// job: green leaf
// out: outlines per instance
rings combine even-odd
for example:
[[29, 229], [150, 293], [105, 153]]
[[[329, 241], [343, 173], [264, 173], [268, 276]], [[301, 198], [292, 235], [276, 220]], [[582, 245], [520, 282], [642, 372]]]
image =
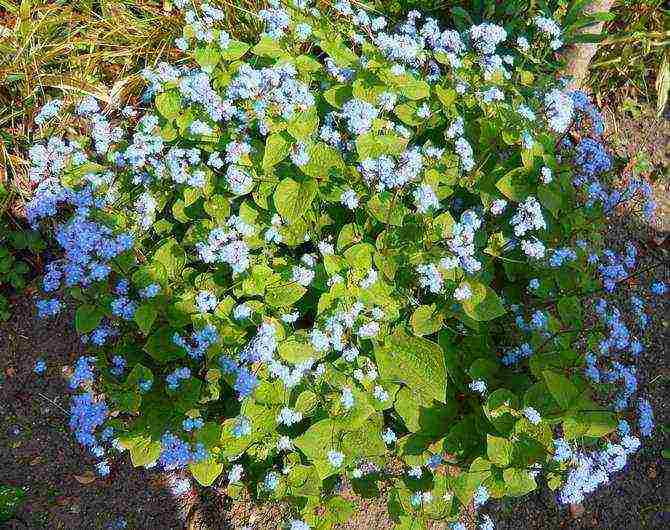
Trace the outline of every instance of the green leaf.
[[157, 317], [157, 311], [153, 305], [147, 304], [143, 304], [136, 310], [133, 316], [134, 320], [144, 335], [148, 334], [151, 328]]
[[297, 398], [295, 404], [295, 409], [303, 414], [303, 416], [309, 416], [315, 411], [319, 404], [319, 399], [315, 393], [308, 390], [304, 390]]
[[309, 110], [297, 113], [290, 121], [288, 126], [287, 131], [292, 137], [299, 141], [307, 139], [313, 135], [317, 129], [319, 124], [319, 117], [316, 110], [313, 106]]
[[299, 55], [294, 61], [297, 69], [303, 74], [307, 74], [311, 73], [316, 72], [323, 69], [322, 63], [307, 55]]
[[523, 469], [509, 468], [502, 471], [505, 484], [507, 488], [507, 494], [513, 497], [517, 497], [525, 495], [536, 489], [537, 485], [534, 479], [530, 473]]
[[146, 466], [155, 462], [159, 457], [161, 450], [161, 444], [157, 441], [153, 441], [150, 437], [142, 436], [137, 436], [127, 440], [122, 438], [121, 442], [129, 451], [132, 465], [135, 467]]
[[76, 310], [75, 317], [75, 326], [78, 333], [83, 334], [89, 333], [96, 329], [102, 320], [104, 314], [98, 307], [87, 304], [81, 306]]
[[430, 95], [430, 85], [425, 81], [409, 76], [406, 76], [399, 84], [400, 93], [407, 98], [411, 100], [418, 100], [426, 98]]
[[425, 305], [421, 305], [413, 312], [410, 322], [415, 334], [420, 336], [429, 335], [438, 331], [442, 328], [443, 319], [444, 317], [441, 312], [436, 312], [434, 305], [429, 306]]
[[252, 52], [256, 55], [275, 59], [287, 57], [288, 55], [286, 51], [281, 46], [279, 42], [266, 35], [260, 38], [260, 41], [252, 48]]
[[514, 446], [508, 439], [504, 438], [487, 435], [487, 454], [488, 460], [500, 467], [506, 467], [511, 463]]
[[323, 92], [323, 96], [326, 101], [332, 106], [339, 109], [349, 100], [352, 98], [351, 86], [347, 85], [337, 85]]
[[169, 90], [158, 94], [155, 98], [155, 104], [158, 111], [164, 118], [170, 121], [176, 119], [179, 115], [181, 111], [181, 96], [177, 90]]
[[447, 382], [447, 376], [443, 352], [438, 344], [425, 339], [408, 335], [400, 328], [382, 344], [377, 344], [374, 349], [376, 359], [382, 379], [407, 385], [411, 389], [427, 401], [433, 399], [440, 402], [445, 402], [445, 393]]
[[372, 398], [368, 392], [363, 391], [355, 386], [352, 390], [354, 398], [354, 404], [352, 408], [346, 411], [338, 400], [331, 411], [331, 416], [335, 423], [339, 425], [344, 429], [351, 431], [361, 428], [371, 415], [375, 413], [375, 409], [371, 401]]
[[160, 247], [154, 252], [153, 260], [163, 265], [169, 277], [174, 279], [178, 278], [187, 261], [186, 253], [174, 238], [170, 238], [163, 241]]
[[268, 170], [275, 166], [283, 160], [289, 155], [291, 143], [289, 139], [282, 133], [276, 133], [269, 136], [266, 142], [262, 164], [263, 169]]
[[223, 464], [215, 461], [213, 457], [211, 457], [203, 461], [191, 463], [188, 466], [194, 478], [203, 486], [210, 486], [223, 471]]
[[581, 328], [582, 322], [582, 306], [579, 299], [575, 296], [565, 296], [560, 298], [557, 304], [557, 309], [560, 317], [564, 324], [572, 328]]
[[136, 287], [141, 289], [146, 287], [152, 283], [157, 283], [163, 286], [167, 285], [168, 276], [167, 271], [162, 263], [156, 261], [139, 267], [132, 275], [132, 282]]
[[330, 419], [325, 419], [311, 425], [310, 428], [301, 435], [294, 439], [294, 444], [315, 466], [319, 477], [323, 479], [339, 471], [330, 465], [327, 460], [327, 455], [328, 451], [336, 447], [341, 428], [335, 422]]
[[541, 205], [545, 208], [550, 211], [554, 218], [558, 219], [560, 212], [563, 208], [563, 197], [560, 193], [560, 190], [556, 191], [547, 186], [540, 186], [537, 191], [537, 197]]
[[212, 217], [212, 219], [223, 225], [230, 215], [230, 202], [222, 195], [217, 194], [209, 198], [204, 204], [204, 209], [206, 213]]
[[490, 469], [491, 465], [486, 459], [479, 457], [472, 462], [469, 472], [462, 472], [455, 477], [451, 479], [451, 487], [457, 497], [464, 505], [468, 505], [471, 501], [474, 493], [481, 484], [485, 480], [491, 475]]
[[175, 391], [168, 390], [168, 396], [173, 392], [176, 396], [176, 401], [174, 405], [176, 411], [183, 414], [196, 407], [200, 397], [202, 385], [202, 382], [198, 379], [191, 377], [191, 378], [181, 381], [177, 390]]
[[308, 163], [300, 168], [302, 172], [314, 178], [325, 180], [329, 177], [332, 171], [344, 172], [345, 168], [345, 164], [340, 153], [334, 148], [322, 142], [316, 142], [309, 151], [310, 159]]
[[239, 59], [249, 50], [250, 46], [243, 42], [235, 40], [230, 40], [228, 45], [225, 50], [221, 50], [220, 54], [222, 59], [229, 61], [235, 61]]
[[573, 415], [565, 419], [563, 425], [564, 434], [566, 439], [575, 439], [584, 436], [600, 438], [614, 431], [618, 424], [616, 414], [604, 408], [585, 396], [580, 396], [576, 405], [578, 412], [574, 412]]
[[489, 321], [504, 315], [506, 312], [502, 301], [494, 291], [488, 286], [476, 281], [468, 281], [472, 292], [471, 297], [462, 303], [465, 313], [474, 320], [479, 321]]
[[504, 388], [498, 388], [490, 394], [484, 407], [484, 411], [489, 420], [496, 428], [500, 432], [507, 434], [512, 430], [517, 420], [512, 413], [518, 409], [519, 401], [516, 395], [509, 390]]
[[417, 116], [417, 112], [418, 108], [416, 103], [412, 102], [407, 103], [403, 103], [395, 107], [394, 112], [405, 124], [415, 127], [419, 125], [423, 122], [423, 119]]
[[287, 284], [268, 288], [266, 293], [265, 302], [272, 307], [290, 307], [301, 298], [307, 292], [306, 288], [294, 282]]
[[138, 363], [134, 367], [128, 375], [126, 381], [126, 385], [131, 388], [135, 388], [139, 386], [140, 381], [153, 381], [153, 375], [150, 369]]
[[344, 257], [352, 268], [362, 271], [367, 271], [372, 267], [375, 250], [374, 246], [369, 243], [358, 243], [347, 249], [344, 253]]
[[555, 372], [549, 371], [544, 371], [543, 374], [547, 387], [550, 393], [562, 409], [566, 410], [570, 409], [580, 396], [580, 393], [576, 386], [566, 377]]
[[528, 171], [524, 168], [514, 168], [505, 174], [502, 178], [497, 181], [496, 186], [505, 196], [514, 201], [521, 202], [525, 200], [531, 193], [531, 188], [528, 179]]
[[194, 55], [196, 62], [201, 66], [202, 70], [208, 73], [212, 73], [220, 60], [221, 56], [219, 49], [211, 44], [206, 46], [200, 46], [196, 48]]
[[372, 197], [368, 203], [371, 214], [379, 221], [384, 224], [395, 226], [402, 226], [405, 216], [410, 213], [409, 209], [403, 204], [402, 200], [395, 198], [390, 192], [382, 192]]
[[174, 332], [171, 328], [164, 326], [152, 334], [147, 341], [144, 348], [147, 353], [153, 358], [160, 363], [165, 363], [187, 356], [186, 352], [181, 348], [175, 345], [172, 340]]
[[321, 49], [331, 57], [339, 67], [348, 67], [358, 62], [358, 56], [342, 42], [341, 38], [337, 37], [326, 40], [321, 40], [320, 45]]
[[448, 109], [452, 107], [456, 99], [457, 95], [455, 89], [451, 88], [445, 88], [440, 86], [436, 86], [435, 91], [438, 98], [444, 107]]
[[380, 435], [383, 427], [382, 413], [373, 414], [361, 428], [344, 433], [342, 437], [342, 449], [348, 460], [353, 460], [366, 457], [373, 457], [385, 454], [387, 449]]
[[278, 353], [281, 358], [290, 363], [297, 364], [311, 358], [318, 359], [320, 356], [311, 344], [306, 342], [301, 342], [293, 338], [281, 343], [278, 348]]
[[394, 155], [399, 155], [405, 150], [408, 140], [399, 136], [392, 134], [379, 135], [370, 132], [358, 136], [356, 140], [356, 146], [360, 161], [370, 158], [377, 158], [383, 154]]
[[284, 220], [290, 223], [298, 219], [304, 215], [309, 208], [316, 195], [316, 185], [311, 181], [300, 183], [291, 178], [286, 178], [279, 183], [273, 195], [273, 200], [277, 210]]
[[394, 406], [396, 412], [400, 415], [409, 431], [416, 433], [430, 441], [443, 437], [450, 427], [450, 422], [456, 414], [456, 409], [453, 401], [449, 401], [446, 405], [427, 401], [421, 396], [415, 394], [409, 387], [402, 387], [396, 394]]
[[298, 465], [290, 466], [290, 471], [286, 478], [287, 484], [292, 488], [296, 495], [307, 497], [317, 496], [320, 494], [321, 482], [314, 466]]

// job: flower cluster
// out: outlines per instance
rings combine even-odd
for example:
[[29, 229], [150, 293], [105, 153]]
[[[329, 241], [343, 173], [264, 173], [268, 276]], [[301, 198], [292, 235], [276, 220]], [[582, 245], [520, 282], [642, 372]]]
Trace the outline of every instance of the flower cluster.
[[[389, 480], [407, 517], [439, 518], [471, 505], [481, 512], [492, 492], [517, 496], [529, 492], [541, 471], [564, 477], [560, 500], [576, 503], [620, 470], [641, 444], [631, 428], [614, 430], [633, 405], [641, 437], [652, 434], [654, 413], [639, 392], [634, 365], [644, 350], [642, 336], [651, 315], [650, 295], [661, 301], [668, 289], [660, 282], [630, 298], [631, 312], [603, 299], [633, 275], [639, 260], [634, 244], [617, 251], [601, 247], [602, 218], [621, 203], [651, 196], [642, 178], [621, 191], [607, 184], [616, 164], [602, 140], [602, 117], [582, 93], [566, 91], [548, 78], [530, 83], [517, 58], [560, 46], [562, 30], [554, 20], [540, 14], [518, 36], [487, 20], [460, 33], [414, 11], [392, 30], [385, 19], [342, 0], [322, 14], [306, 0], [297, 0], [284, 7], [275, 1], [259, 14], [266, 30], [253, 48], [221, 28], [224, 15], [217, 7], [178, 2], [186, 24], [176, 46], [188, 56], [178, 67], [163, 63], [142, 72], [147, 84], [142, 110], [127, 106], [118, 118], [88, 98], [74, 107], [54, 102], [39, 114], [40, 125], [62, 112], [72, 112], [91, 142], [48, 137], [30, 149], [35, 195], [27, 209], [32, 223], [51, 231], [63, 254], [47, 266], [39, 315], [56, 315], [63, 304], [53, 294], [67, 287], [78, 302], [75, 323], [92, 353], [76, 362], [70, 388], [85, 391], [73, 399], [72, 426], [78, 439], [103, 459], [103, 442], [128, 450], [134, 464], [171, 470], [186, 468], [206, 486], [221, 476], [232, 491], [246, 486], [261, 498], [309, 497], [289, 527], [303, 530], [318, 521], [318, 492], [325, 479], [342, 475], [371, 488], [376, 481]], [[440, 470], [447, 459], [464, 473], [465, 490]], [[589, 431], [603, 439], [587, 454], [576, 440]], [[402, 478], [385, 474], [391, 454], [405, 466]], [[479, 512], [479, 528], [491, 530], [492, 520]], [[108, 474], [110, 461], [104, 458], [97, 471]]]

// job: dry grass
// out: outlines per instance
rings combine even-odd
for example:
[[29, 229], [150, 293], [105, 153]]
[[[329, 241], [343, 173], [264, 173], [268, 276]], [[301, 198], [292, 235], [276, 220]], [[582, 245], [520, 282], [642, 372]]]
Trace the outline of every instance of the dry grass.
[[619, 0], [615, 5], [613, 11], [617, 17], [604, 28], [609, 36], [601, 43], [599, 50], [590, 67], [589, 83], [601, 106], [605, 103], [617, 104], [626, 99], [648, 102], [656, 106], [659, 116], [667, 103], [667, 95], [670, 88], [670, 27], [668, 23], [670, 13], [664, 0]]

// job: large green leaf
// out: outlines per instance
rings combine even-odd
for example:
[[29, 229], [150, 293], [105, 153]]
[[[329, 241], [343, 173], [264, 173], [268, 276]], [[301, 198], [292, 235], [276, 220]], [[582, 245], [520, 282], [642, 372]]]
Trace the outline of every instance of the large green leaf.
[[338, 150], [322, 142], [316, 142], [309, 151], [310, 159], [308, 163], [300, 168], [302, 172], [314, 178], [325, 180], [330, 176], [330, 172], [335, 170], [344, 171], [345, 165], [342, 156]]
[[339, 67], [348, 67], [353, 64], [357, 63], [358, 59], [357, 55], [343, 43], [341, 38], [337, 37], [338, 38], [330, 38], [327, 40], [321, 40], [320, 45], [321, 49], [331, 57]]
[[162, 242], [162, 243], [154, 253], [153, 260], [162, 264], [170, 278], [177, 278], [180, 274], [186, 263], [187, 259], [185, 251], [174, 238], [170, 238]]
[[463, 302], [463, 308], [466, 314], [475, 321], [489, 321], [504, 315], [506, 311], [501, 299], [498, 296], [490, 287], [479, 282], [472, 281], [468, 281], [472, 292], [471, 297]]
[[421, 305], [413, 313], [410, 321], [415, 334], [420, 336], [434, 334], [442, 328], [443, 318], [443, 313], [435, 311], [435, 306]]
[[263, 156], [262, 167], [267, 171], [282, 161], [289, 155], [291, 143], [289, 139], [282, 133], [276, 133], [270, 135], [267, 139]]
[[199, 46], [195, 49], [194, 56], [196, 61], [205, 72], [212, 73], [221, 58], [221, 54], [219, 49], [211, 44], [206, 46]]
[[284, 178], [278, 185], [273, 195], [274, 204], [280, 215], [289, 223], [300, 218], [309, 208], [316, 195], [316, 187], [313, 182], [309, 181], [300, 183], [291, 178]]
[[80, 306], [76, 311], [75, 316], [75, 326], [78, 333], [84, 334], [92, 332], [101, 323], [104, 314], [100, 309], [95, 306], [88, 304]]
[[137, 436], [130, 438], [121, 440], [122, 445], [128, 449], [130, 454], [132, 465], [135, 467], [146, 466], [155, 462], [159, 457], [161, 450], [161, 445], [159, 441], [153, 441], [150, 437], [142, 436]]
[[524, 168], [514, 168], [506, 173], [503, 177], [498, 180], [496, 186], [505, 196], [514, 201], [519, 202], [523, 201], [530, 195], [531, 191], [527, 170]]
[[504, 438], [487, 435], [487, 456], [489, 461], [500, 467], [506, 467], [511, 463], [514, 446], [508, 439]]
[[282, 285], [274, 286], [267, 289], [265, 300], [267, 304], [273, 307], [290, 307], [301, 298], [307, 291], [307, 289], [301, 285], [293, 282]]
[[375, 356], [382, 378], [394, 382], [405, 384], [425, 400], [435, 399], [440, 402], [445, 402], [445, 391], [447, 383], [447, 375], [444, 358], [444, 353], [438, 344], [423, 338], [408, 335], [400, 328], [382, 344], [375, 345]]
[[211, 457], [203, 461], [191, 463], [188, 466], [194, 478], [203, 486], [210, 486], [222, 472], [224, 467], [222, 463], [217, 462], [214, 458]]
[[356, 140], [356, 146], [360, 161], [369, 158], [377, 158], [382, 155], [400, 155], [406, 148], [408, 140], [399, 136], [392, 134], [379, 135], [370, 132], [358, 136]]
[[361, 428], [366, 421], [375, 411], [370, 395], [356, 387], [351, 390], [354, 398], [354, 405], [348, 410], [344, 409], [340, 402], [336, 402], [334, 409], [331, 411], [331, 415], [336, 423], [344, 429], [349, 430], [355, 430]]
[[221, 58], [228, 61], [234, 61], [240, 58], [249, 50], [250, 46], [243, 42], [235, 40], [230, 40], [226, 49], [220, 52]]
[[298, 113], [290, 120], [287, 131], [291, 136], [297, 140], [305, 140], [314, 134], [318, 127], [319, 121], [319, 117], [316, 109], [313, 107], [308, 110]]
[[186, 356], [186, 352], [181, 348], [175, 345], [173, 341], [174, 330], [166, 326], [159, 329], [150, 336], [145, 345], [144, 350], [153, 358], [160, 363], [166, 363]]
[[503, 471], [503, 477], [507, 490], [507, 494], [514, 497], [522, 496], [536, 489], [537, 485], [533, 477], [530, 472], [524, 469], [508, 468]]
[[309, 342], [303, 342], [293, 338], [279, 344], [278, 353], [280, 357], [290, 363], [295, 364], [306, 361], [310, 358], [319, 358], [320, 356]]
[[252, 49], [252, 53], [259, 56], [277, 59], [282, 58], [287, 56], [287, 52], [282, 48], [278, 41], [264, 34], [256, 45]]
[[562, 409], [567, 410], [571, 408], [576, 402], [581, 394], [578, 389], [567, 377], [552, 371], [544, 371], [543, 374], [547, 387], [553, 397]]
[[156, 108], [161, 115], [168, 120], [172, 120], [177, 118], [181, 111], [181, 96], [177, 90], [169, 90], [160, 93], [156, 96], [155, 101]]
[[142, 304], [135, 312], [133, 316], [134, 320], [144, 335], [148, 334], [152, 327], [157, 317], [157, 311], [153, 305], [147, 304]]

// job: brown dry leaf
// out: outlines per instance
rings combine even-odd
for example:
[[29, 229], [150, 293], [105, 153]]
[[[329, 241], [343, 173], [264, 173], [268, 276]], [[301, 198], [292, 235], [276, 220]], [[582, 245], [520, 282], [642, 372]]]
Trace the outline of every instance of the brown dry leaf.
[[6, 367], [5, 373], [6, 377], [11, 378], [9, 377], [13, 377], [16, 373], [16, 371], [14, 368], [10, 367], [8, 367], [7, 369]]
[[658, 476], [656, 475], [658, 475], [656, 466], [652, 465], [647, 469], [648, 477], [653, 480]]
[[581, 504], [571, 503], [569, 506], [571, 516], [574, 518], [578, 518], [582, 517], [585, 511], [584, 506]]
[[74, 475], [75, 480], [81, 484], [86, 485], [93, 483], [96, 479], [97, 478], [95, 474], [91, 471], [87, 471], [80, 475]]
[[57, 496], [55, 499], [56, 504], [59, 506], [65, 506], [69, 504], [73, 501], [73, 497], [63, 496]]
[[75, 370], [71, 367], [66, 365], [62, 367], [61, 372], [63, 376], [66, 380], [69, 380], [72, 376]]

